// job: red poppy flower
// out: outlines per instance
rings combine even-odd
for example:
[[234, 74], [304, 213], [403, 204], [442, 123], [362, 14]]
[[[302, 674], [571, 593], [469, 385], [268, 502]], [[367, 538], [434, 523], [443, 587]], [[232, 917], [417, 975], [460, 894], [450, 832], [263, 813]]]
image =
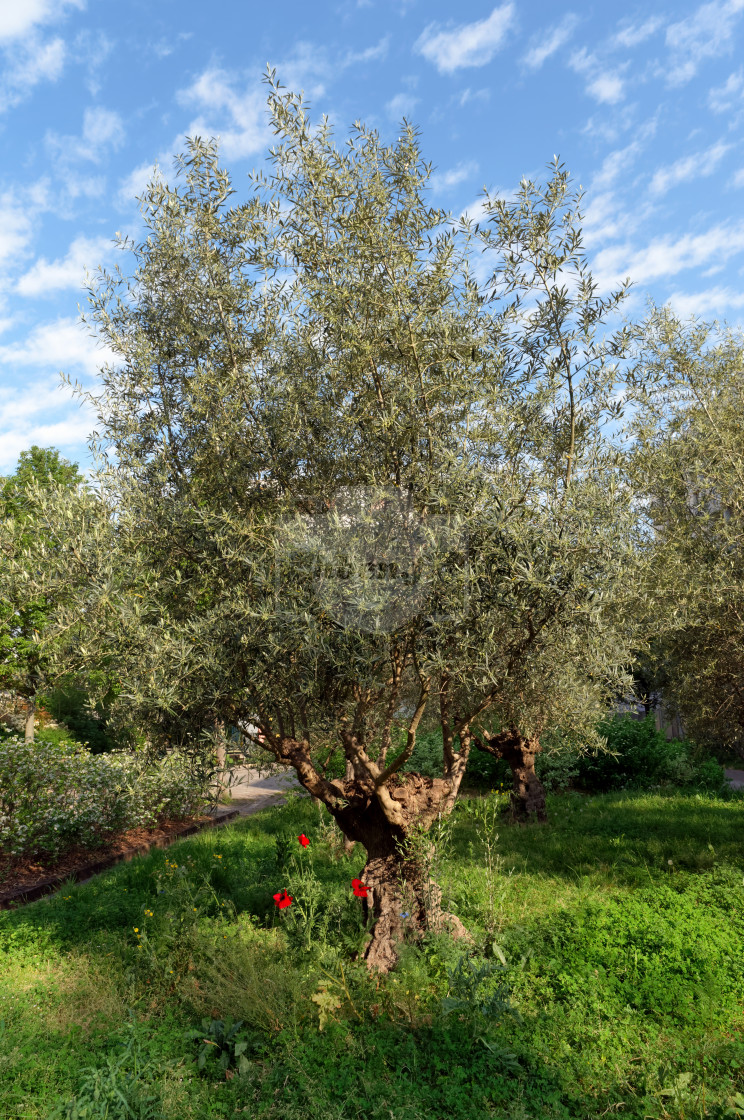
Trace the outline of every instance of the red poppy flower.
[[298, 841], [303, 848], [305, 848], [309, 845], [310, 841], [303, 833], [298, 836]]
[[292, 904], [293, 899], [285, 890], [275, 893], [273, 897], [276, 906], [281, 909], [288, 907]]
[[356, 878], [352, 880], [352, 886], [354, 895], [358, 897], [366, 898], [368, 893], [368, 888], [360, 879]]

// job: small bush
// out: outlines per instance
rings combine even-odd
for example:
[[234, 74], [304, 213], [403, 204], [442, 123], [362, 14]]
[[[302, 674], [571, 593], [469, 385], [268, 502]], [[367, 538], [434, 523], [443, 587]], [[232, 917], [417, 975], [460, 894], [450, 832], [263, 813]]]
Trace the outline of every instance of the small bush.
[[699, 787], [717, 793], [724, 784], [723, 769], [709, 756], [700, 754], [695, 745], [689, 741], [667, 740], [665, 735], [656, 729], [654, 717], [649, 715], [641, 721], [625, 716], [618, 716], [601, 723], [598, 727], [599, 734], [606, 738], [608, 751], [587, 754], [579, 759], [576, 783], [580, 787], [600, 792], [623, 788], [642, 789], [664, 784]]
[[93, 754], [108, 752], [129, 744], [122, 742], [118, 742], [108, 728], [105, 710], [101, 713], [91, 711], [87, 705], [87, 696], [82, 690], [70, 686], [56, 688], [41, 698], [41, 702], [56, 721], [65, 725], [61, 729], [62, 737], [68, 740], [73, 739], [86, 745]]
[[164, 1120], [164, 1115], [154, 1088], [163, 1073], [156, 1063], [142, 1058], [134, 1026], [130, 1022], [126, 1042], [118, 1054], [108, 1056], [102, 1068], [86, 1067], [77, 1095], [73, 1100], [61, 1103], [54, 1109], [48, 1120]]
[[62, 742], [25, 743], [19, 738], [0, 740], [0, 852], [16, 856], [43, 854], [58, 856], [65, 850], [79, 844], [93, 848], [104, 844], [112, 835], [132, 827], [154, 827], [164, 819], [183, 819], [202, 808], [206, 799], [205, 780], [195, 772], [191, 760], [174, 753], [155, 763], [135, 754], [116, 752], [96, 756], [77, 744]]

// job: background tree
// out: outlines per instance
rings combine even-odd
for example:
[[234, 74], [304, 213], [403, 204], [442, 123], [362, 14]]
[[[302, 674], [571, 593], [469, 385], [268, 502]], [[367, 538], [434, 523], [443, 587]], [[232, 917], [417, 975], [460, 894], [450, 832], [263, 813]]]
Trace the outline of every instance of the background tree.
[[668, 309], [655, 309], [649, 319], [640, 371], [645, 390], [637, 424], [639, 437], [636, 466], [640, 474], [639, 490], [646, 494], [645, 517], [649, 566], [645, 590], [650, 607], [648, 624], [655, 632], [653, 670], [666, 709], [682, 716], [686, 731], [698, 740], [744, 753], [744, 551], [744, 341], [739, 333], [696, 322], [683, 323]]
[[15, 473], [0, 482], [0, 520], [5, 520], [7, 527], [4, 563], [0, 571], [0, 687], [25, 700], [27, 708], [25, 724], [25, 738], [28, 743], [33, 740], [37, 696], [45, 680], [48, 657], [39, 640], [46, 627], [50, 604], [45, 594], [35, 594], [27, 571], [25, 579], [8, 580], [10, 569], [8, 561], [11, 553], [21, 555], [31, 542], [44, 547], [43, 532], [40, 528], [38, 490], [74, 489], [80, 486], [83, 480], [76, 466], [64, 460], [55, 448], [43, 449], [34, 445], [30, 450], [21, 452]]
[[[119, 701], [155, 739], [193, 742], [215, 721], [256, 727], [255, 739], [325, 804], [349, 841], [363, 843], [368, 857], [363, 877], [375, 923], [365, 957], [378, 968], [391, 966], [404, 928], [461, 927], [439, 905], [437, 889], [427, 880], [424, 836], [434, 820], [452, 810], [475, 738], [514, 764], [516, 814], [545, 812], [531, 765], [544, 727], [588, 728], [626, 677], [630, 632], [620, 607], [627, 586], [629, 502], [607, 434], [626, 333], [603, 345], [594, 332], [622, 295], [600, 302], [583, 263], [578, 202], [560, 165], [544, 190], [526, 182], [514, 207], [486, 198], [490, 229], [455, 223], [425, 202], [428, 168], [409, 125], [392, 146], [359, 124], [339, 150], [326, 121], [313, 127], [301, 99], [273, 84], [268, 101], [277, 143], [269, 177], [256, 176], [249, 202], [230, 207], [231, 185], [212, 145], [190, 140], [176, 186], [154, 182], [141, 202], [149, 236], [139, 244], [123, 243], [138, 264], [132, 277], [102, 273], [91, 293], [91, 322], [117, 356], [95, 401], [102, 441], [116, 454], [94, 493], [69, 495], [48, 513], [65, 565], [43, 564], [42, 579], [79, 590], [57, 614], [58, 631], [82, 630], [64, 656], [83, 665], [103, 655], [119, 665], [127, 686]], [[402, 773], [426, 713], [435, 713], [442, 733], [442, 777]], [[480, 251], [489, 255], [485, 288], [472, 275]], [[343, 775], [327, 768], [339, 746], [346, 762]]]

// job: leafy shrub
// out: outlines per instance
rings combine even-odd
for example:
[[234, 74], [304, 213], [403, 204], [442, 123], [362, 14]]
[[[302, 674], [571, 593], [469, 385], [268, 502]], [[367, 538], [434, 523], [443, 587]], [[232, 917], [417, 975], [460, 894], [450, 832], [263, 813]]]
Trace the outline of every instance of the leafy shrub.
[[598, 726], [599, 734], [606, 738], [608, 751], [587, 754], [579, 759], [576, 785], [599, 792], [622, 788], [648, 788], [659, 784], [688, 785], [718, 792], [724, 783], [723, 769], [709, 756], [700, 757], [695, 745], [688, 741], [667, 740], [665, 735], [656, 729], [654, 717], [649, 715], [641, 721], [625, 716], [619, 716], [603, 722]]
[[[470, 755], [465, 782], [468, 787], [491, 788], [504, 784], [511, 784], [511, 772], [507, 763], [487, 753], [474, 748]], [[442, 769], [442, 736], [439, 728], [419, 733], [414, 750], [409, 760], [403, 767], [404, 771], [415, 772], [431, 777], [441, 777]], [[400, 749], [404, 746], [401, 740]]]
[[40, 699], [43, 704], [56, 721], [63, 723], [62, 737], [68, 740], [71, 738], [85, 744], [93, 754], [111, 751], [127, 744], [118, 742], [108, 729], [105, 710], [102, 714], [92, 713], [87, 706], [87, 696], [82, 690], [70, 686], [55, 689]]
[[[418, 733], [415, 747], [410, 759], [403, 766], [404, 771], [420, 773], [430, 777], [440, 777], [442, 770], [442, 737], [440, 729], [435, 729]], [[402, 735], [397, 749], [402, 749], [405, 744], [405, 737]]]
[[132, 827], [153, 827], [165, 819], [182, 819], [200, 810], [206, 799], [205, 779], [195, 772], [191, 760], [174, 753], [154, 763], [143, 756], [120, 752], [94, 756], [78, 744], [46, 742], [25, 743], [19, 738], [0, 740], [0, 851], [14, 855], [45, 853], [54, 856], [79, 843], [89, 848], [99, 846], [116, 833]]
[[580, 772], [583, 748], [573, 735], [564, 732], [559, 729], [551, 729], [541, 736], [542, 751], [537, 755], [535, 766], [536, 774], [548, 792], [564, 792], [575, 784]]

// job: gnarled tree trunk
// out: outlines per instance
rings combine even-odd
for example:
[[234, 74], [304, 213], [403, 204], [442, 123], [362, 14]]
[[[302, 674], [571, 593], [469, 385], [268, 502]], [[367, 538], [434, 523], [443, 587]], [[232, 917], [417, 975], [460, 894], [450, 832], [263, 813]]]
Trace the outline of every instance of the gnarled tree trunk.
[[545, 790], [535, 772], [535, 758], [541, 749], [538, 738], [527, 739], [514, 729], [509, 729], [495, 734], [483, 733], [482, 738], [473, 738], [478, 748], [508, 762], [512, 772], [513, 784], [510, 807], [512, 819], [520, 823], [525, 823], [535, 818], [539, 821], [547, 821]]
[[370, 967], [387, 972], [398, 960], [398, 943], [406, 937], [414, 938], [429, 930], [447, 929], [455, 938], [470, 938], [458, 917], [442, 910], [440, 889], [430, 876], [431, 844], [427, 841], [426, 832], [439, 812], [445, 812], [450, 786], [447, 781], [409, 773], [387, 785], [390, 796], [400, 806], [403, 823], [392, 826], [375, 795], [355, 781], [344, 783], [347, 805], [332, 812], [346, 838], [362, 843], [368, 854], [361, 881], [368, 891], [365, 901], [366, 913], [373, 916], [372, 938], [365, 950], [364, 957]]
[[372, 935], [363, 955], [369, 967], [386, 972], [398, 962], [398, 945], [405, 937], [414, 938], [429, 930], [447, 929], [453, 937], [469, 939], [469, 934], [458, 918], [441, 910], [441, 891], [430, 877], [431, 846], [426, 836], [436, 817], [450, 813], [464, 771], [466, 758], [462, 755], [455, 756], [449, 778], [434, 779], [413, 773], [383, 772], [366, 754], [362, 745], [352, 738], [346, 745], [352, 757], [351, 776], [327, 782], [310, 762], [308, 742], [276, 737], [272, 745], [278, 758], [293, 765], [304, 788], [325, 803], [348, 841], [362, 843], [368, 856], [361, 880], [368, 892], [364, 901], [367, 915], [373, 917]]

